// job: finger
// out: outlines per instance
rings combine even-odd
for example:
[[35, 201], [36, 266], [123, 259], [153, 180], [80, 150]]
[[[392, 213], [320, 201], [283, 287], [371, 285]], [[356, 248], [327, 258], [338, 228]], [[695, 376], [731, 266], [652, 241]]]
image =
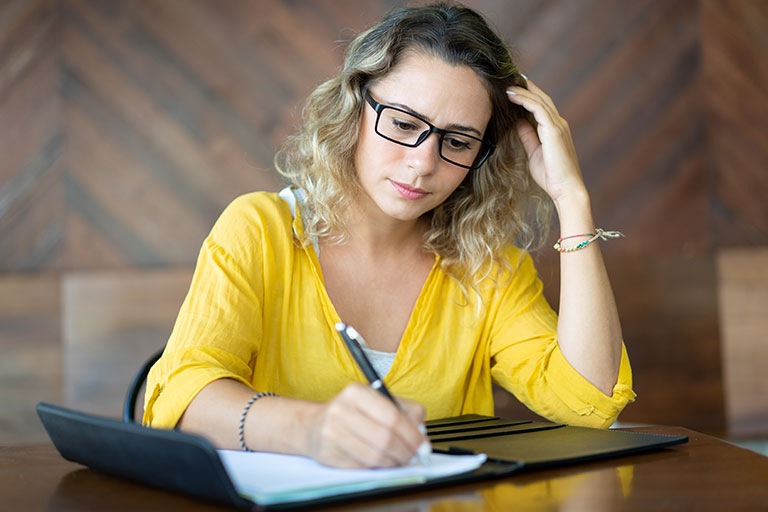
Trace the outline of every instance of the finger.
[[508, 97], [511, 102], [521, 106], [533, 114], [538, 124], [553, 126], [560, 117], [556, 109], [548, 104], [541, 98], [534, 93], [525, 89], [517, 87], [510, 87], [507, 92]]
[[348, 468], [393, 467], [394, 464], [379, 461], [368, 443], [356, 436], [345, 434], [326, 444], [322, 456], [318, 458], [318, 461], [326, 465], [337, 467]]
[[424, 423], [426, 411], [423, 405], [417, 402], [406, 399], [405, 398], [397, 397], [398, 402], [401, 408], [409, 419], [418, 427]]
[[345, 391], [356, 394], [352, 399], [361, 406], [361, 410], [370, 415], [372, 420], [377, 421], [385, 425], [397, 426], [405, 428], [405, 440], [413, 439], [412, 433], [418, 430], [418, 424], [422, 423], [425, 412], [420, 404], [401, 397], [395, 397], [394, 403], [386, 396], [368, 386], [357, 385], [348, 387]]
[[[354, 434], [363, 439], [375, 453], [369, 455], [378, 461], [380, 465], [406, 464], [413, 456], [424, 438], [412, 420], [392, 402], [383, 395], [366, 386], [359, 385], [349, 387], [342, 392], [343, 400], [350, 400], [349, 406], [356, 412], [355, 419], [355, 430]], [[379, 451], [383, 451], [392, 461], [386, 460]]]
[[528, 121], [524, 120], [521, 120], [516, 123], [515, 127], [519, 137], [529, 158], [541, 145], [536, 131]]
[[384, 427], [392, 436], [390, 442], [398, 448], [402, 446], [405, 450], [403, 462], [410, 460], [420, 445], [426, 440], [425, 435], [426, 430], [423, 424], [425, 412], [422, 405], [400, 398], [396, 398], [398, 403], [394, 404], [379, 393], [374, 393], [376, 401], [372, 396], [371, 406], [375, 402], [380, 402], [374, 405], [383, 408], [378, 410], [371, 408], [366, 411], [375, 415], [371, 418]]
[[360, 430], [354, 430], [349, 433], [335, 448], [343, 459], [351, 462], [354, 467], [364, 467], [368, 468], [377, 467], [381, 468], [402, 466], [410, 459], [407, 453], [399, 451], [389, 443], [385, 441], [379, 442], [380, 439], [387, 439], [377, 437], [375, 433], [369, 432], [370, 436], [360, 436]]
[[554, 111], [557, 112], [557, 109], [551, 97], [547, 94], [532, 81], [529, 79], [527, 79], [528, 90], [537, 96]]
[[[366, 415], [360, 412], [355, 404], [349, 400], [349, 392], [343, 392], [326, 405], [321, 423], [318, 427], [315, 445], [315, 458], [322, 463], [329, 465], [343, 467], [372, 467], [376, 466], [385, 467], [397, 465], [399, 461], [394, 450], [384, 451], [381, 446], [381, 442], [377, 440], [377, 425]], [[400, 455], [403, 460], [408, 455]]]
[[347, 424], [350, 428], [348, 435], [354, 436], [365, 444], [365, 450], [361, 456], [366, 465], [384, 467], [402, 464], [409, 459], [411, 450], [393, 430], [391, 424], [396, 423], [400, 414], [399, 410], [394, 404], [379, 393], [368, 387], [358, 384], [347, 387], [339, 396], [340, 403], [346, 407]]
[[405, 399], [402, 399], [402, 408], [410, 420], [416, 424], [418, 430], [421, 435], [421, 441], [417, 450], [417, 456], [423, 464], [427, 460], [429, 455], [432, 451], [431, 442], [427, 434], [427, 429], [425, 425], [426, 410], [424, 406], [417, 402]]
[[534, 99], [527, 91], [523, 94], [514, 94], [510, 96], [510, 101], [523, 106], [532, 113], [537, 123], [536, 131], [539, 139], [546, 146], [548, 142], [557, 145], [561, 141], [565, 142], [568, 146], [572, 145], [570, 130], [567, 122], [555, 111], [549, 111], [547, 106], [538, 99]]

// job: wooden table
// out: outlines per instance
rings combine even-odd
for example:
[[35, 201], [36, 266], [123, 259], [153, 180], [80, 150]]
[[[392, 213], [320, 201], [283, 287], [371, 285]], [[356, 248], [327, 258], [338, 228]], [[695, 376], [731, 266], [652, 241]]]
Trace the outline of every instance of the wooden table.
[[[687, 510], [768, 511], [768, 458], [709, 436], [679, 427], [645, 427], [631, 430], [689, 436], [689, 443], [649, 453], [553, 469], [525, 472], [500, 480], [406, 494], [396, 498], [362, 501], [327, 509], [350, 511], [415, 511], [453, 512], [527, 510], [590, 511], [615, 510], [674, 511]], [[0, 510], [34, 511], [103, 510], [144, 510], [173, 511], [232, 510], [101, 474], [62, 459], [51, 445], [26, 447], [0, 447]]]

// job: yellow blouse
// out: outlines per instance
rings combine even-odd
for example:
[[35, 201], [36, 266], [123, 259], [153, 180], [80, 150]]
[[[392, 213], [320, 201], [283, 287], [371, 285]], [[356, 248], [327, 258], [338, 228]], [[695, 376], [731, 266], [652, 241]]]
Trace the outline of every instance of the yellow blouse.
[[[195, 395], [210, 382], [222, 378], [232, 378], [255, 389], [293, 398], [328, 401], [352, 381], [366, 382], [333, 326], [340, 320], [326, 292], [317, 254], [311, 244], [301, 247], [296, 240], [303, 232], [300, 211], [293, 218], [289, 205], [275, 193], [256, 192], [236, 198], [225, 210], [202, 245], [191, 286], [163, 355], [148, 376], [144, 423], [154, 427], [173, 428]], [[505, 284], [497, 288], [489, 278], [481, 290], [482, 306], [478, 307], [477, 295], [464, 296], [458, 283], [440, 270], [438, 257], [420, 293], [385, 381], [392, 393], [424, 404], [428, 420], [468, 413], [493, 414], [492, 381], [499, 383], [535, 412], [556, 422], [608, 428], [626, 404], [634, 399], [629, 362], [623, 346], [618, 381], [610, 398], [601, 392], [570, 366], [559, 349], [556, 337], [557, 318], [542, 294], [542, 286], [529, 255], [511, 246], [507, 254], [511, 262], [520, 262], [511, 279], [504, 280], [498, 266], [492, 275]]]

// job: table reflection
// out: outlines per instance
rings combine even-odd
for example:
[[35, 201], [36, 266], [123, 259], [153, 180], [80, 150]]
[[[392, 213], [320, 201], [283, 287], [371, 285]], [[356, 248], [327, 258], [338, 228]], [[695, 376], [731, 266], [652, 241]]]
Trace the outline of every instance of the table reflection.
[[571, 512], [590, 511], [598, 512], [617, 510], [631, 493], [633, 474], [633, 465], [616, 466], [551, 478], [544, 480], [525, 482], [508, 481], [501, 483], [486, 491], [481, 491], [488, 505], [487, 510], [509, 510], [512, 506], [531, 510]]
[[[341, 506], [345, 512], [363, 511], [370, 512], [446, 512], [507, 511], [511, 510], [573, 512], [597, 512], [621, 509], [623, 504], [631, 496], [634, 473], [634, 465], [604, 467], [585, 471], [574, 466], [561, 475], [542, 477], [542, 473], [534, 471], [522, 473], [500, 481], [489, 481], [483, 484], [472, 484], [471, 490], [465, 485], [454, 489], [449, 488], [413, 494], [405, 494], [400, 498], [357, 502]], [[61, 480], [48, 506], [52, 510], [96, 509], [112, 501], [116, 493], [121, 494], [120, 511], [138, 507], [146, 509], [147, 499], [152, 505], [150, 510], [170, 510], [181, 501], [194, 510], [222, 509], [215, 505], [98, 473], [87, 469], [81, 469], [65, 475]]]
[[108, 510], [113, 512], [141, 510], [145, 511], [196, 510], [214, 511], [237, 510], [211, 503], [192, 497], [166, 491], [119, 477], [115, 477], [85, 468], [66, 473], [60, 480], [47, 505], [47, 510], [57, 511]]
[[541, 479], [536, 472], [523, 473], [499, 482], [489, 482], [483, 487], [473, 492], [459, 492], [434, 498], [416, 496], [377, 504], [362, 502], [358, 505], [343, 509], [348, 512], [358, 511], [381, 512], [462, 512], [523, 510], [549, 512], [600, 512], [620, 509], [631, 494], [634, 471], [634, 465], [614, 466], [585, 471], [574, 470], [571, 474]]

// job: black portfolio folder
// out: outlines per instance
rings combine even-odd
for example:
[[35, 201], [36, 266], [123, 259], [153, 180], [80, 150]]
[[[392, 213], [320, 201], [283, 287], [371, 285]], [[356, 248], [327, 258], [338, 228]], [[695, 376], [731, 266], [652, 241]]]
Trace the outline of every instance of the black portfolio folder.
[[148, 428], [114, 419], [91, 415], [40, 402], [37, 411], [52, 441], [63, 458], [99, 471], [166, 489], [241, 508], [284, 509], [342, 502], [370, 497], [380, 497], [448, 485], [502, 477], [524, 469], [566, 464], [651, 450], [687, 442], [687, 437], [605, 430], [567, 426], [558, 424], [508, 420], [496, 417], [469, 415], [426, 422], [428, 433], [436, 452], [463, 454], [486, 453], [489, 459], [475, 471], [412, 485], [391, 486], [378, 489], [341, 494], [314, 500], [279, 504], [262, 507], [238, 494], [213, 446], [205, 438], [177, 431]]

